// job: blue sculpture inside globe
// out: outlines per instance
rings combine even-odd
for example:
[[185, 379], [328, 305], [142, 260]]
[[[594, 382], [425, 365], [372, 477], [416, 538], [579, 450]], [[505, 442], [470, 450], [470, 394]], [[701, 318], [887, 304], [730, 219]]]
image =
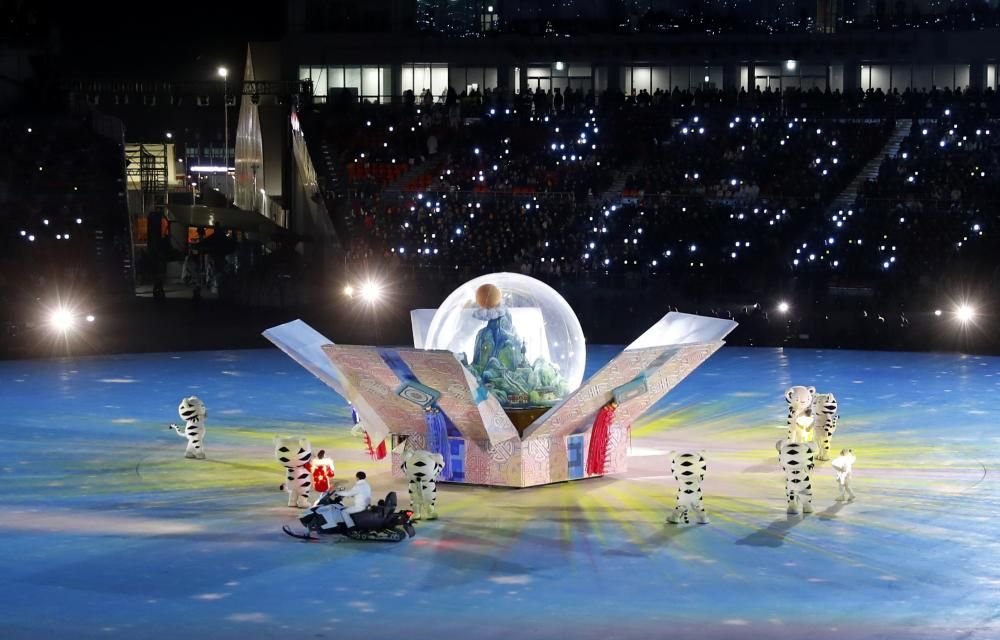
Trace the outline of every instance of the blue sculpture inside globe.
[[515, 273], [492, 273], [475, 278], [458, 287], [435, 312], [422, 342], [424, 348], [452, 351], [465, 363], [481, 385], [493, 395], [505, 409], [516, 410], [551, 407], [579, 387], [583, 379], [586, 349], [585, 339], [578, 320], [569, 305], [555, 289], [533, 278]]
[[486, 321], [486, 325], [476, 335], [473, 360], [470, 366], [487, 389], [491, 391], [504, 406], [550, 406], [565, 396], [568, 391], [567, 383], [553, 364], [540, 357], [530, 363], [526, 356], [526, 346], [514, 327], [511, 313], [501, 304], [492, 308], [479, 308], [472, 313], [475, 318]]

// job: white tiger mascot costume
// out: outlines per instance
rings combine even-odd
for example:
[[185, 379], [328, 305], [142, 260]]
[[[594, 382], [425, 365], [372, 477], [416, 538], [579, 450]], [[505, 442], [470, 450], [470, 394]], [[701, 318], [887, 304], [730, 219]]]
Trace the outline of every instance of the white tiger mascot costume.
[[806, 419], [806, 414], [812, 410], [816, 394], [816, 387], [793, 386], [786, 391], [785, 396], [788, 405], [788, 411], [786, 423], [787, 429], [786, 439], [795, 442], [808, 442], [813, 440], [813, 421]]
[[811, 442], [805, 443], [792, 442], [786, 439], [778, 441], [779, 461], [785, 474], [786, 481], [787, 513], [794, 515], [801, 513], [812, 513], [812, 490], [810, 476], [810, 472], [815, 466], [814, 458], [817, 448], [816, 444]]
[[280, 485], [280, 489], [288, 493], [288, 507], [306, 508], [310, 506], [309, 500], [312, 486], [312, 477], [310, 465], [312, 454], [310, 442], [305, 438], [288, 438], [274, 437], [275, 458], [286, 468], [286, 481]]
[[432, 520], [437, 518], [436, 505], [436, 477], [444, 467], [444, 459], [442, 455], [424, 450], [406, 449], [402, 454], [401, 469], [409, 480], [409, 494], [411, 507], [414, 512], [413, 519], [422, 519]]
[[816, 459], [823, 461], [829, 460], [832, 438], [837, 428], [839, 417], [837, 400], [831, 392], [823, 394], [816, 394], [813, 407], [813, 413], [816, 417], [816, 422], [814, 427], [817, 437], [819, 448]]
[[710, 522], [707, 513], [702, 503], [702, 491], [700, 485], [704, 478], [707, 468], [704, 451], [678, 454], [675, 450], [667, 454], [671, 465], [671, 472], [679, 484], [677, 495], [677, 504], [674, 510], [667, 518], [667, 523], [680, 524], [689, 524], [692, 513], [700, 525]]
[[203, 402], [195, 396], [183, 398], [178, 408], [179, 417], [186, 422], [183, 428], [176, 424], [169, 425], [180, 437], [186, 437], [188, 441], [185, 453], [185, 458], [196, 459], [205, 459], [205, 454], [203, 448], [203, 443], [205, 432], [205, 420], [207, 416], [207, 410]]

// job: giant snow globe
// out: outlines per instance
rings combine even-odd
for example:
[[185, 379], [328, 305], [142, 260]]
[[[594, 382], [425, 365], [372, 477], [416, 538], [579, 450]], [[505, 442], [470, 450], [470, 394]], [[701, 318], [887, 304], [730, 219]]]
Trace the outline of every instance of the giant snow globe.
[[565, 299], [553, 288], [534, 278], [514, 273], [496, 273], [475, 278], [456, 289], [438, 309], [431, 320], [424, 346], [429, 349], [447, 349], [457, 354], [485, 388], [494, 395], [518, 427], [521, 420], [515, 417], [522, 411], [527, 411], [522, 419], [533, 419], [558, 402], [582, 383], [585, 366], [585, 339], [578, 319]]

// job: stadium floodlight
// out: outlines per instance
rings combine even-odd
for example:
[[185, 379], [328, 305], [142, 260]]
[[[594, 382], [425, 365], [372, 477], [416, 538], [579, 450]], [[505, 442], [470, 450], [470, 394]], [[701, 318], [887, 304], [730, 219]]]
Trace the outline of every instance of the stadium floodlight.
[[780, 301], [777, 307], [778, 312], [783, 314], [787, 313], [790, 309], [790, 304], [785, 301]]
[[976, 309], [972, 306], [966, 303], [963, 303], [956, 308], [955, 313], [956, 319], [963, 324], [966, 324], [972, 321], [976, 315]]
[[372, 280], [368, 280], [361, 286], [360, 293], [361, 298], [368, 304], [373, 304], [379, 301], [382, 295], [382, 288], [380, 284]]
[[66, 333], [74, 327], [75, 323], [75, 319], [72, 313], [67, 309], [63, 307], [59, 307], [51, 312], [49, 318], [50, 326], [55, 330], [62, 333]]
[[795, 60], [790, 59], [786, 61], [785, 66], [788, 71], [795, 71], [797, 67], [797, 61]]

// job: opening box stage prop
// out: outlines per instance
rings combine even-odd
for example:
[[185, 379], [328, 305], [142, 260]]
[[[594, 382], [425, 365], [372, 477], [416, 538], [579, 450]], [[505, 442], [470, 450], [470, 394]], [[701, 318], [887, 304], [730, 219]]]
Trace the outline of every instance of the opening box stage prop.
[[[724, 344], [723, 339], [737, 326], [734, 321], [672, 312], [666, 315], [606, 365], [520, 432], [497, 401], [451, 351], [334, 344], [300, 320], [268, 329], [263, 335], [354, 405], [373, 443], [389, 438], [393, 449], [405, 439], [418, 448], [427, 448], [426, 408], [432, 405], [445, 416], [452, 462], [452, 482], [513, 487], [525, 487], [590, 477], [585, 470], [591, 431], [598, 413], [613, 400], [617, 402], [609, 434], [604, 475], [625, 471], [629, 426]], [[398, 454], [392, 454], [393, 473], [400, 475]]]

